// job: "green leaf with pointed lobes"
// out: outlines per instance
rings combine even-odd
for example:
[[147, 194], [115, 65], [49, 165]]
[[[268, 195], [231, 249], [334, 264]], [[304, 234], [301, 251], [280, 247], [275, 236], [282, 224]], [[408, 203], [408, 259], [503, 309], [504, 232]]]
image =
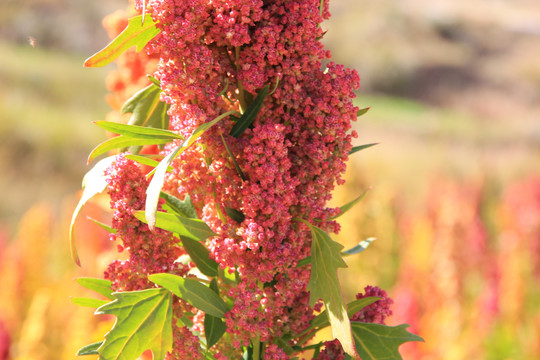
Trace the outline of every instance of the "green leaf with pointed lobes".
[[345, 304], [342, 295], [337, 273], [337, 269], [347, 267], [341, 256], [342, 245], [332, 240], [326, 232], [304, 220], [300, 220], [310, 228], [312, 236], [311, 254], [312, 258], [311, 271], [310, 279], [307, 288], [310, 292], [310, 304], [313, 305], [318, 299], [322, 299], [325, 305], [334, 338], [338, 339], [346, 353], [356, 358], [357, 354], [354, 345], [350, 323]]
[[139, 15], [128, 20], [128, 26], [102, 50], [93, 55], [85, 61], [84, 66], [89, 67], [101, 67], [106, 65], [113, 61], [125, 51], [135, 45], [137, 51], [142, 50], [147, 43], [160, 33], [160, 31], [157, 27], [151, 16], [146, 16], [143, 23], [143, 16]]
[[106, 334], [105, 340], [98, 350], [100, 360], [135, 360], [146, 350], [151, 349], [154, 360], [163, 360], [165, 356], [172, 348], [172, 294], [164, 289], [156, 288], [138, 291], [113, 293], [117, 299], [96, 309], [95, 315], [107, 314], [116, 316], [117, 319], [111, 331]]
[[404, 324], [396, 326], [388, 326], [379, 324], [356, 322], [351, 322], [354, 337], [357, 351], [363, 360], [402, 360], [399, 350], [399, 346], [406, 342], [416, 341], [423, 342], [424, 340], [419, 336], [411, 333], [406, 330], [410, 325]]

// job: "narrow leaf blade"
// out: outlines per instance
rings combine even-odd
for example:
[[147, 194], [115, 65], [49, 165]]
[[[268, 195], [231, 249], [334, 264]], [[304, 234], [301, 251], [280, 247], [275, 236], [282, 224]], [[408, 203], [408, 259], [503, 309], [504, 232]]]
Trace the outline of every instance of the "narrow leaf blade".
[[218, 342], [225, 332], [227, 328], [225, 322], [221, 319], [217, 317], [207, 314], [205, 314], [204, 323], [204, 328], [207, 341], [207, 348], [210, 348]]
[[230, 111], [220, 115], [211, 121], [200, 125], [192, 134], [192, 135], [165, 157], [156, 168], [152, 179], [146, 191], [145, 216], [150, 229], [154, 229], [156, 222], [156, 215], [158, 203], [168, 167], [176, 156], [181, 153], [190, 146], [206, 131], [211, 127], [224, 118], [234, 113], [234, 111]]
[[268, 94], [269, 89], [269, 85], [266, 85], [261, 91], [254, 100], [249, 106], [241, 117], [239, 121], [235, 123], [233, 127], [230, 132], [230, 135], [237, 138], [252, 124], [260, 110], [263, 104], [264, 100]]
[[354, 246], [354, 247], [342, 252], [342, 256], [347, 256], [357, 254], [366, 250], [369, 245], [374, 241], [377, 239], [373, 237], [372, 238], [368, 238], [365, 240], [361, 241], [358, 245]]
[[98, 156], [112, 150], [117, 149], [126, 148], [132, 146], [151, 145], [160, 144], [164, 144], [168, 143], [172, 141], [171, 139], [161, 138], [137, 138], [121, 135], [109, 139], [103, 142], [93, 149], [90, 154], [88, 160], [88, 164]]
[[84, 297], [78, 297], [76, 298], [71, 298], [71, 300], [74, 304], [86, 307], [96, 308], [96, 309], [108, 303], [108, 301], [90, 298]]
[[104, 66], [115, 60], [119, 56], [126, 50], [132, 46], [136, 46], [138, 52], [152, 39], [161, 32], [156, 26], [156, 24], [150, 16], [144, 18], [144, 23], [141, 15], [128, 19], [128, 24], [126, 28], [102, 50], [93, 55], [85, 61], [84, 66], [89, 67], [99, 67]]
[[103, 344], [103, 341], [99, 342], [87, 345], [81, 348], [77, 351], [76, 356], [95, 355], [99, 355], [98, 351], [97, 351], [99, 347]]
[[192, 260], [197, 266], [201, 273], [205, 275], [210, 277], [214, 277], [218, 275], [218, 270], [219, 266], [218, 263], [211, 259], [209, 250], [200, 242], [192, 239], [188, 237], [182, 237], [181, 239], [184, 248]]
[[348, 211], [364, 198], [367, 193], [367, 189], [366, 191], [356, 198], [348, 203], [340, 207], [340, 211], [341, 210], [339, 214], [331, 218], [331, 220], [334, 220], [338, 218]]
[[353, 154], [357, 152], [371, 147], [380, 144], [378, 143], [369, 143], [371, 144], [367, 144], [354, 147], [349, 151], [349, 155]]
[[96, 121], [95, 124], [104, 129], [111, 132], [116, 134], [123, 135], [130, 138], [147, 139], [169, 139], [167, 140], [183, 139], [183, 137], [171, 131], [167, 130], [143, 126], [134, 125], [130, 125], [106, 121]]
[[82, 277], [75, 279], [78, 284], [86, 288], [94, 291], [98, 293], [111, 300], [117, 299], [112, 295], [112, 282], [108, 280], [96, 278]]
[[[359, 311], [365, 307], [370, 305], [380, 299], [379, 297], [368, 297], [360, 299], [350, 302], [347, 306], [347, 314], [351, 317]], [[310, 329], [316, 328], [321, 329], [331, 325], [328, 319], [327, 311], [325, 310], [315, 318], [311, 321]]]
[[202, 284], [199, 281], [185, 278], [171, 274], [164, 273], [148, 275], [149, 280], [162, 287], [170, 291], [177, 296], [185, 300], [193, 306], [206, 313], [219, 318], [224, 318], [225, 313], [230, 310], [226, 304], [213, 290]]
[[74, 227], [75, 221], [81, 209], [87, 201], [97, 194], [103, 192], [107, 186], [104, 171], [115, 161], [115, 156], [111, 156], [100, 161], [83, 177], [83, 186], [84, 190], [80, 200], [75, 209], [70, 222], [69, 234], [71, 253], [76, 264], [80, 266], [80, 260], [76, 249], [75, 240]]
[[[185, 218], [177, 215], [163, 212], [158, 212], [156, 215], [156, 227], [193, 239], [198, 241], [202, 241], [208, 238], [216, 235], [202, 220]], [[134, 216], [142, 222], [146, 222], [145, 214], [144, 211], [134, 211]]]

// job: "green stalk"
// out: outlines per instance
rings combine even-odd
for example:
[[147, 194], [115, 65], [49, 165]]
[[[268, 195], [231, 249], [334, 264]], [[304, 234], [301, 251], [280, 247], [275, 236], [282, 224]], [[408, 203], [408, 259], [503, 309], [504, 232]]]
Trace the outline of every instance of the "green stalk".
[[253, 360], [258, 360], [262, 359], [260, 357], [260, 335], [259, 337], [258, 335], [253, 343]]

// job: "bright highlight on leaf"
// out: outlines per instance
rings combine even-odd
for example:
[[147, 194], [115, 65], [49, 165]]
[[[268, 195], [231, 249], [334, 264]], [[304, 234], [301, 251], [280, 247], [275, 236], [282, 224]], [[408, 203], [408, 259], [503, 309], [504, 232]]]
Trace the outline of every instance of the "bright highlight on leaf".
[[[380, 299], [379, 297], [368, 297], [360, 299], [350, 302], [347, 306], [347, 313], [350, 318], [365, 307], [370, 305]], [[328, 315], [326, 309], [315, 318], [311, 322], [310, 329], [315, 328], [322, 329], [331, 325], [328, 319]]]
[[95, 315], [106, 314], [115, 315], [117, 320], [109, 333], [105, 336], [105, 340], [98, 350], [100, 360], [136, 360], [147, 348], [152, 351], [154, 360], [163, 360], [167, 352], [172, 349], [172, 295], [168, 290], [156, 288], [138, 291], [114, 293], [117, 299], [97, 309]]
[[332, 240], [328, 234], [319, 228], [306, 221], [302, 220], [311, 230], [312, 236], [311, 257], [312, 255], [311, 274], [307, 289], [310, 291], [310, 304], [313, 306], [318, 299], [322, 299], [324, 303], [332, 329], [333, 336], [340, 341], [345, 352], [353, 357], [357, 357], [356, 351], [354, 345], [349, 318], [347, 312], [343, 299], [337, 273], [337, 268], [345, 268], [347, 265], [343, 260], [340, 253], [343, 247], [342, 245]]
[[[158, 212], [156, 215], [156, 227], [199, 241], [202, 241], [208, 238], [216, 235], [208, 226], [204, 221], [197, 219], [192, 219], [183, 217], [173, 214], [162, 212]], [[145, 214], [144, 211], [136, 211], [132, 214], [142, 222], [146, 222]]]
[[94, 291], [98, 293], [111, 300], [117, 299], [112, 295], [112, 282], [108, 280], [96, 278], [82, 277], [75, 280], [78, 284], [86, 288]]
[[75, 221], [81, 209], [88, 200], [97, 194], [103, 192], [107, 186], [104, 172], [114, 161], [116, 157], [115, 156], [111, 156], [100, 161], [84, 176], [82, 186], [84, 189], [82, 196], [73, 213], [70, 225], [69, 234], [70, 244], [72, 257], [76, 263], [76, 264], [80, 266], [80, 260], [77, 252], [75, 243], [74, 226]]
[[227, 305], [213, 290], [196, 280], [165, 273], [158, 274], [153, 274], [148, 276], [149, 280], [162, 287], [170, 291], [177, 296], [185, 300], [193, 306], [206, 313], [219, 318], [223, 318], [225, 314], [229, 309]]
[[150, 229], [154, 229], [156, 222], [156, 215], [158, 203], [168, 167], [177, 155], [181, 153], [190, 146], [206, 131], [211, 127], [224, 118], [228, 116], [236, 113], [236, 111], [230, 111], [220, 115], [211, 121], [200, 125], [184, 142], [165, 157], [155, 169], [154, 175], [146, 191], [147, 195], [145, 207], [145, 213], [146, 221]]
[[420, 336], [410, 333], [406, 329], [410, 326], [406, 324], [402, 324], [394, 327], [371, 323], [351, 322], [352, 328], [357, 350], [362, 360], [402, 360], [399, 350], [399, 346], [405, 342], [418, 341], [422, 342], [424, 341]]
[[139, 15], [128, 20], [128, 26], [113, 40], [103, 49], [86, 60], [83, 66], [90, 67], [99, 67], [107, 65], [114, 60], [126, 50], [135, 45], [138, 52], [152, 39], [160, 32], [151, 16], [146, 16], [143, 24], [143, 16]]

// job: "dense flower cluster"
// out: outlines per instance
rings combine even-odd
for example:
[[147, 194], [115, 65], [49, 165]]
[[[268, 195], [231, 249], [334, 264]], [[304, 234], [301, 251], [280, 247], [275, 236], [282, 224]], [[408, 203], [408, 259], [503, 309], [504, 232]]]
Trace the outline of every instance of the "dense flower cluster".
[[[238, 137], [229, 135], [234, 119], [226, 118], [204, 134], [200, 140], [175, 159], [163, 190], [181, 198], [189, 194], [199, 215], [218, 235], [208, 241], [211, 257], [226, 271], [236, 272], [239, 276], [238, 285], [228, 287], [226, 295], [235, 301], [232, 310], [226, 314], [227, 332], [234, 346], [220, 349], [219, 358], [238, 358], [239, 348], [255, 338], [266, 343], [264, 359], [285, 359], [287, 355], [271, 341], [280, 335], [302, 333], [314, 316], [306, 289], [310, 273], [309, 266], [295, 267], [300, 260], [310, 255], [311, 237], [309, 229], [297, 219], [304, 219], [329, 232], [339, 232], [339, 225], [329, 219], [340, 211], [326, 206], [334, 186], [341, 183], [354, 133], [349, 130], [358, 110], [351, 101], [360, 82], [357, 73], [334, 63], [322, 64], [330, 55], [319, 42], [324, 33], [319, 24], [328, 16], [328, 1], [310, 0], [215, 0], [146, 0], [146, 14], [154, 18], [162, 32], [146, 47], [151, 57], [160, 59], [154, 76], [161, 82], [162, 100], [170, 104], [170, 128], [187, 137], [200, 125], [230, 110], [245, 111], [265, 86], [270, 92], [251, 127]], [[153, 232], [131, 215], [134, 210], [143, 209], [147, 179], [134, 163], [120, 156], [108, 173], [111, 204], [115, 212], [113, 226], [129, 252], [130, 260], [111, 264], [105, 276], [115, 281], [115, 289], [129, 290], [147, 287], [146, 273], [167, 272], [184, 275], [189, 268], [174, 261], [183, 252], [169, 233], [159, 230]], [[172, 358], [182, 358], [193, 346], [185, 328], [176, 331]], [[244, 215], [241, 223], [227, 216], [227, 209], [233, 209]], [[194, 317], [195, 327], [201, 329], [199, 317]], [[169, 152], [176, 143], [166, 147], [162, 154]], [[136, 7], [140, 10], [144, 3], [138, 0]], [[229, 147], [235, 159], [230, 156], [225, 144]]]

